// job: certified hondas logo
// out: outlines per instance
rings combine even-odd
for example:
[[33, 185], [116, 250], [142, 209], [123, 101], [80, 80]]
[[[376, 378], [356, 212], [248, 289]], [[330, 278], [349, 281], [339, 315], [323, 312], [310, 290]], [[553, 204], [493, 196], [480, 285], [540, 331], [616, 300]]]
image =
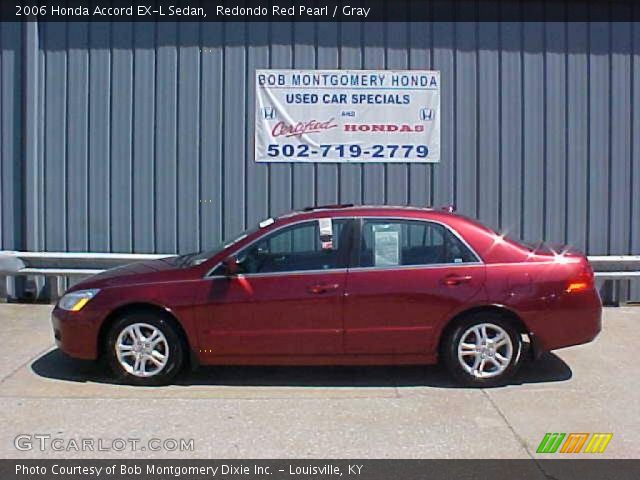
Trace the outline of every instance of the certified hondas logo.
[[386, 124], [344, 124], [343, 128], [345, 132], [383, 132], [392, 133], [396, 132], [400, 133], [413, 132], [424, 132], [424, 125], [420, 124], [396, 124], [388, 123]]
[[536, 453], [552, 454], [557, 453], [603, 453], [607, 447], [613, 435], [612, 433], [546, 433], [543, 438], [538, 447]]
[[272, 137], [278, 137], [282, 136], [287, 137], [301, 137], [302, 135], [329, 130], [337, 127], [338, 125], [334, 123], [334, 118], [319, 121], [314, 119], [306, 121], [301, 121], [293, 123], [289, 123], [282, 121], [277, 122], [272, 130]]

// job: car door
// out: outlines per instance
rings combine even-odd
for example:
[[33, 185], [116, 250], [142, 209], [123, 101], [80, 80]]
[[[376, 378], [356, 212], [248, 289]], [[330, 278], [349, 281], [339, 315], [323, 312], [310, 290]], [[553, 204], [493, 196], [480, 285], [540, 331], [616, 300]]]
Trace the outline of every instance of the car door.
[[484, 281], [484, 267], [477, 256], [448, 228], [438, 223], [419, 220], [364, 218], [361, 222], [360, 234], [356, 240], [359, 247], [358, 266], [349, 270], [345, 295], [345, 354], [414, 354], [431, 352], [434, 346], [434, 331], [439, 322], [458, 307], [470, 301], [480, 290]]
[[331, 219], [310, 220], [284, 227], [268, 234], [236, 253], [238, 274], [226, 275], [222, 266], [214, 270], [209, 278], [203, 280], [203, 287], [198, 294], [197, 317], [200, 342], [204, 356], [237, 355], [316, 355], [339, 354], [343, 352], [343, 328], [341, 310], [345, 285], [348, 250], [351, 243], [349, 237], [351, 230], [348, 219]]

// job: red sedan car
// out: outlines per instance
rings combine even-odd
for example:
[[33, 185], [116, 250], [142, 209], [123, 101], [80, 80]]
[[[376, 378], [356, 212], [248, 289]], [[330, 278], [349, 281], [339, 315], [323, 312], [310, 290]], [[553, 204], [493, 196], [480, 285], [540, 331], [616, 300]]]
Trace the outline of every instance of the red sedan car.
[[341, 205], [313, 208], [268, 220], [229, 243], [211, 251], [133, 264], [103, 272], [72, 287], [53, 309], [54, 336], [60, 349], [74, 358], [106, 360], [120, 380], [139, 385], [168, 384], [186, 364], [307, 365], [431, 364], [441, 360], [456, 379], [469, 386], [490, 386], [506, 383], [528, 355], [592, 341], [601, 329], [601, 302], [593, 282], [593, 272], [584, 255], [567, 248], [531, 247], [506, 238], [472, 220], [441, 210], [400, 207], [361, 207]]

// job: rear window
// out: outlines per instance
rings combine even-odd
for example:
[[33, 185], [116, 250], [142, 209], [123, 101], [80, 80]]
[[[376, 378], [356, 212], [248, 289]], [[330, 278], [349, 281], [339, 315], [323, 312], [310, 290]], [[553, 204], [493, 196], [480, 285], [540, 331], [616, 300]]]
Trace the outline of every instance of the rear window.
[[521, 239], [517, 237], [510, 233], [499, 233], [474, 219], [461, 215], [457, 214], [458, 216], [463, 218], [470, 223], [479, 228], [486, 231], [491, 234], [502, 237], [506, 241], [518, 247], [532, 252], [539, 248], [543, 242], [532, 242]]
[[522, 240], [511, 235], [507, 234], [502, 237], [509, 242], [532, 252], [534, 251], [542, 245], [542, 242], [535, 243]]

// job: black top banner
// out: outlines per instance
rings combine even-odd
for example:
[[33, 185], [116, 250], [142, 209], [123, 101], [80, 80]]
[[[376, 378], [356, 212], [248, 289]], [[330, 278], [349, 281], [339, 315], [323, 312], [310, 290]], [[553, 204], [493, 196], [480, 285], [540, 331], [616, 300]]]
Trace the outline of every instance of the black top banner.
[[94, 21], [134, 21], [173, 22], [177, 21], [216, 22], [238, 21], [249, 22], [366, 22], [408, 21], [413, 22], [442, 21], [632, 21], [640, 16], [640, 2], [631, 0], [452, 0], [271, 0], [104, 0], [80, 1], [76, 0], [1, 0], [0, 5], [0, 20], [5, 21], [89, 22]]

